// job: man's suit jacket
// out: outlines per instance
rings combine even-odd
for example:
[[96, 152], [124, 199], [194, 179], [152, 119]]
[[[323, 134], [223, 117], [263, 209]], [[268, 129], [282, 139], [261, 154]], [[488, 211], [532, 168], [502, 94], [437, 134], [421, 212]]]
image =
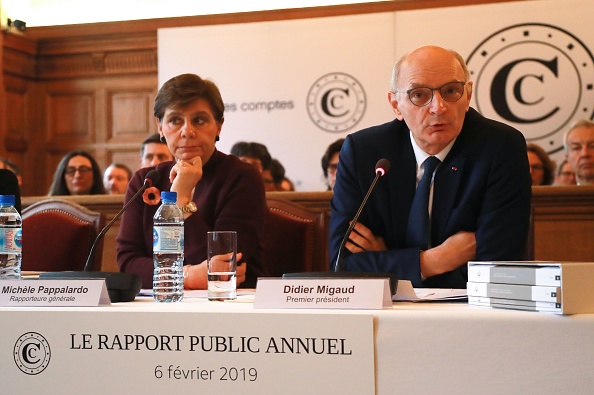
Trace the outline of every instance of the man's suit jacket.
[[[471, 108], [466, 115], [462, 130], [448, 155], [435, 172], [431, 225], [433, 246], [441, 244], [450, 236], [460, 231], [476, 232], [476, 260], [524, 260], [529, 224], [531, 192], [531, 181], [524, 137], [520, 132], [504, 124], [485, 118]], [[409, 129], [404, 121], [394, 121], [359, 131], [347, 137], [341, 151], [336, 183], [331, 203], [330, 244], [331, 265], [335, 262], [339, 246], [349, 225], [375, 176], [374, 168], [378, 159], [385, 158], [391, 162], [390, 170], [380, 178], [358, 221], [385, 240], [388, 251], [351, 253], [344, 249], [344, 271], [363, 271], [395, 273], [397, 278], [411, 280], [414, 287], [465, 288], [467, 280], [467, 265], [462, 265], [458, 269], [421, 281], [418, 248], [407, 248], [405, 243], [408, 218], [416, 187], [416, 161], [409, 135]]]

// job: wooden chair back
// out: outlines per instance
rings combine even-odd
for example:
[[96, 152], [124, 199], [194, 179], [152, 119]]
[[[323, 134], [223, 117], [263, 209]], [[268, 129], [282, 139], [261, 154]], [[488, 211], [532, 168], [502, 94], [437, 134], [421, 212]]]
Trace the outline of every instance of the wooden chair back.
[[281, 276], [285, 273], [329, 271], [329, 266], [326, 249], [328, 239], [324, 212], [310, 210], [300, 205], [287, 200], [267, 198], [267, 202], [269, 209], [264, 240], [264, 258], [270, 274], [274, 276]]
[[[81, 271], [84, 267], [93, 242], [105, 223], [105, 215], [88, 209], [74, 202], [56, 198], [49, 198], [37, 202], [25, 208], [22, 213], [23, 225], [22, 271]], [[103, 250], [103, 242], [101, 239], [95, 249], [92, 270], [100, 270]]]

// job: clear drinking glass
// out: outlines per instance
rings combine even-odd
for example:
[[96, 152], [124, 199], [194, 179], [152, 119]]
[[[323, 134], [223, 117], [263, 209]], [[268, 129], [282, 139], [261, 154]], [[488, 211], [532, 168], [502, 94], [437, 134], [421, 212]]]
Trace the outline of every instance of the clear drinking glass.
[[231, 300], [236, 299], [236, 272], [237, 264], [236, 260], [237, 250], [237, 232], [233, 231], [212, 231], [207, 233], [207, 258], [208, 280], [208, 299], [218, 301]]

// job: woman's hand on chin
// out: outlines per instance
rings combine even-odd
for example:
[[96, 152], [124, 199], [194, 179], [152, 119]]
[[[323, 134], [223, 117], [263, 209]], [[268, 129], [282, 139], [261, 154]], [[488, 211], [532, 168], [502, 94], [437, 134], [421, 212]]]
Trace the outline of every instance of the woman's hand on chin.
[[176, 163], [172, 168], [170, 174], [170, 181], [172, 184], [171, 191], [177, 192], [178, 205], [184, 205], [191, 201], [193, 196], [193, 190], [202, 177], [202, 159], [198, 156], [188, 160], [176, 159]]

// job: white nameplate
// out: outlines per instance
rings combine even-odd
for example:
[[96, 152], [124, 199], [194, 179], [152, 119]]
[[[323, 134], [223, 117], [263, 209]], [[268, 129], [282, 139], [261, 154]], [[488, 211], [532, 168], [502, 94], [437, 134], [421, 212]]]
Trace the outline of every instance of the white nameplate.
[[286, 278], [259, 278], [257, 283], [254, 308], [304, 308], [327, 309], [379, 309], [392, 306], [389, 283], [388, 279], [330, 278], [314, 278], [308, 279]]
[[31, 306], [45, 307], [56, 306], [87, 306], [110, 305], [110, 300], [105, 283], [105, 279], [22, 279], [20, 280], [0, 280], [0, 306], [8, 306], [12, 307]]

